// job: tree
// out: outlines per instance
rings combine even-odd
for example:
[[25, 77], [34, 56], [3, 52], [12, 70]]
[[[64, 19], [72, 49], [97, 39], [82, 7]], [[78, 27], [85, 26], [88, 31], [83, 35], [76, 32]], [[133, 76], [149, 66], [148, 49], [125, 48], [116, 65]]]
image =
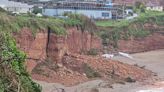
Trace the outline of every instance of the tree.
[[36, 14], [41, 13], [42, 13], [42, 9], [37, 7], [34, 7], [32, 13]]
[[137, 12], [145, 12], [145, 7], [144, 3], [143, 3], [139, 1], [135, 2], [135, 4], [134, 11]]

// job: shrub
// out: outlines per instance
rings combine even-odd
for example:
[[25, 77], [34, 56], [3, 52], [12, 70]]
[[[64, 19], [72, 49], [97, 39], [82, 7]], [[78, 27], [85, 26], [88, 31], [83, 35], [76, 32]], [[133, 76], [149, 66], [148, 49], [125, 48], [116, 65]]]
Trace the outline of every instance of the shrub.
[[0, 12], [6, 12], [6, 10], [4, 10], [4, 9], [0, 7]]
[[98, 54], [98, 50], [94, 48], [92, 48], [88, 51], [88, 55], [97, 55]]
[[41, 92], [41, 88], [38, 84], [34, 83], [28, 73], [25, 68], [24, 63], [26, 56], [25, 54], [17, 49], [16, 44], [12, 37], [7, 32], [3, 31], [4, 32], [0, 32], [0, 43], [1, 41], [0, 48], [0, 81], [0, 92]]
[[37, 7], [34, 7], [32, 13], [36, 14], [41, 13], [42, 13], [42, 9]]
[[85, 73], [88, 78], [90, 78], [101, 77], [101, 75], [93, 69], [87, 64], [85, 63], [83, 66], [84, 73]]
[[131, 78], [132, 77], [129, 77], [125, 78], [125, 81], [128, 82], [133, 83], [131, 82], [136, 82], [136, 80]]

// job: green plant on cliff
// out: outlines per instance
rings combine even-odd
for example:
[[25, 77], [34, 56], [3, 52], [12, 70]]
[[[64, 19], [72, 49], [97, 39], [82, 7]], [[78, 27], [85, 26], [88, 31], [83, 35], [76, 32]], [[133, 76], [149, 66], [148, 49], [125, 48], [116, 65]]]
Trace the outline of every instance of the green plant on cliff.
[[[69, 19], [65, 20], [67, 24], [65, 25], [74, 26], [80, 31], [81, 31], [82, 34], [81, 39], [84, 40], [85, 38], [84, 39], [85, 35], [84, 37], [85, 34], [83, 34], [87, 32], [91, 34], [91, 38], [90, 45], [92, 44], [93, 37], [95, 34], [97, 29], [95, 28], [97, 28], [95, 24], [91, 19], [84, 15], [77, 14], [73, 14], [69, 13], [64, 15], [68, 17], [68, 18]], [[85, 52], [84, 48], [86, 47], [84, 45], [86, 44], [82, 44], [81, 54], [82, 53], [88, 53], [86, 52]]]
[[[101, 37], [103, 41], [103, 43], [104, 45], [109, 44], [113, 45], [116, 49], [117, 47], [117, 41], [121, 39], [128, 40], [130, 38], [143, 38], [153, 33], [153, 32], [160, 31], [158, 30], [163, 31], [162, 27], [164, 24], [164, 13], [162, 12], [156, 12], [146, 11], [145, 13], [141, 13], [138, 17], [132, 20], [125, 20], [113, 21], [115, 20], [107, 21], [100, 21], [96, 22], [97, 27], [98, 26], [105, 27], [110, 27], [110, 30], [107, 30], [101, 31], [98, 33]], [[154, 28], [153, 27], [148, 29], [145, 28], [145, 27], [146, 22], [148, 24], [154, 25], [159, 27]]]
[[138, 1], [136, 2], [135, 3], [135, 4], [133, 8], [134, 12], [137, 13], [145, 12], [146, 11], [146, 7], [145, 7], [144, 3], [143, 3], [139, 1]]
[[64, 15], [69, 17], [70, 18], [66, 20], [66, 23], [69, 25], [74, 26], [78, 26], [81, 30], [82, 31], [87, 31], [91, 33], [91, 34], [94, 33], [95, 29], [96, 31], [96, 26], [92, 20], [86, 16], [85, 15], [75, 14], [71, 14], [67, 13], [69, 14]]
[[85, 73], [88, 78], [92, 78], [101, 77], [101, 75], [89, 66], [89, 65], [85, 63], [83, 66], [84, 73]]
[[98, 50], [94, 48], [91, 48], [88, 52], [87, 54], [90, 55], [94, 55], [92, 56], [98, 55]]
[[0, 92], [41, 92], [41, 87], [37, 84], [33, 82], [26, 70], [24, 66], [24, 63], [26, 56], [24, 53], [17, 49], [15, 41], [12, 38], [6, 31], [0, 31]]
[[31, 30], [34, 35], [39, 31], [42, 30], [47, 30], [48, 26], [50, 28], [52, 32], [58, 35], [65, 35], [66, 33], [66, 27], [72, 27], [76, 26], [80, 28], [82, 29], [80, 30], [86, 30], [92, 33], [96, 27], [92, 21], [90, 19], [83, 15], [74, 14], [70, 14], [68, 19], [63, 19], [52, 17], [41, 17], [30, 16], [26, 15], [12, 16], [5, 12], [0, 12], [0, 28], [1, 30], [5, 30], [11, 32], [17, 32], [21, 31], [21, 29], [26, 27], [27, 28]]
[[21, 15], [22, 16], [13, 16], [6, 14], [8, 13], [0, 12], [0, 30], [4, 30], [10, 32], [18, 32], [22, 30], [20, 29], [27, 27], [25, 28], [31, 29], [32, 32], [35, 36], [35, 32], [36, 33], [40, 30], [47, 30], [48, 26], [52, 31], [53, 32], [58, 35], [62, 35], [66, 34], [66, 32], [64, 26], [65, 21], [61, 19], [51, 18], [43, 18], [33, 17]]

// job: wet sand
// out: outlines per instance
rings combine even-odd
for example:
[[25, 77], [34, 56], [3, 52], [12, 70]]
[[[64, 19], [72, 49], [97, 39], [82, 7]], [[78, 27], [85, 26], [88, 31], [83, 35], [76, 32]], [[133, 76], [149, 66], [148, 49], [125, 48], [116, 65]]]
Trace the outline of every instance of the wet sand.
[[[137, 64], [137, 65], [142, 67], [142, 66], [146, 67], [144, 68], [150, 70], [155, 73], [156, 73], [159, 78], [159, 80], [153, 84], [151, 85], [135, 85], [135, 88], [131, 88], [131, 86], [129, 86], [129, 90], [131, 91], [127, 91], [128, 92], [164, 92], [164, 50], [155, 50], [157, 51], [152, 51], [140, 53], [132, 54], [133, 59], [129, 59], [121, 56], [117, 56], [112, 59], [117, 60], [118, 60], [124, 63], [127, 63], [132, 65]], [[112, 91], [115, 92], [120, 92], [118, 91]], [[126, 92], [126, 91], [120, 91], [122, 92]], [[123, 88], [121, 89], [125, 89], [127, 88]], [[158, 84], [158, 86], [155, 85]]]

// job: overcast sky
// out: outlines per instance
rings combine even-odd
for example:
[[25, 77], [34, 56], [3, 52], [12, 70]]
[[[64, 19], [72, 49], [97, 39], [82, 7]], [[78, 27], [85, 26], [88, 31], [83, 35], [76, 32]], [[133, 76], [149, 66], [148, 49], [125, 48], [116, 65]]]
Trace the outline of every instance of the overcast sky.
[[24, 3], [16, 2], [5, 0], [0, 0], [0, 5], [3, 6], [1, 5], [6, 6], [13, 6], [26, 7], [33, 7]]
[[8, 3], [8, 0], [0, 0], [0, 4], [4, 4]]

